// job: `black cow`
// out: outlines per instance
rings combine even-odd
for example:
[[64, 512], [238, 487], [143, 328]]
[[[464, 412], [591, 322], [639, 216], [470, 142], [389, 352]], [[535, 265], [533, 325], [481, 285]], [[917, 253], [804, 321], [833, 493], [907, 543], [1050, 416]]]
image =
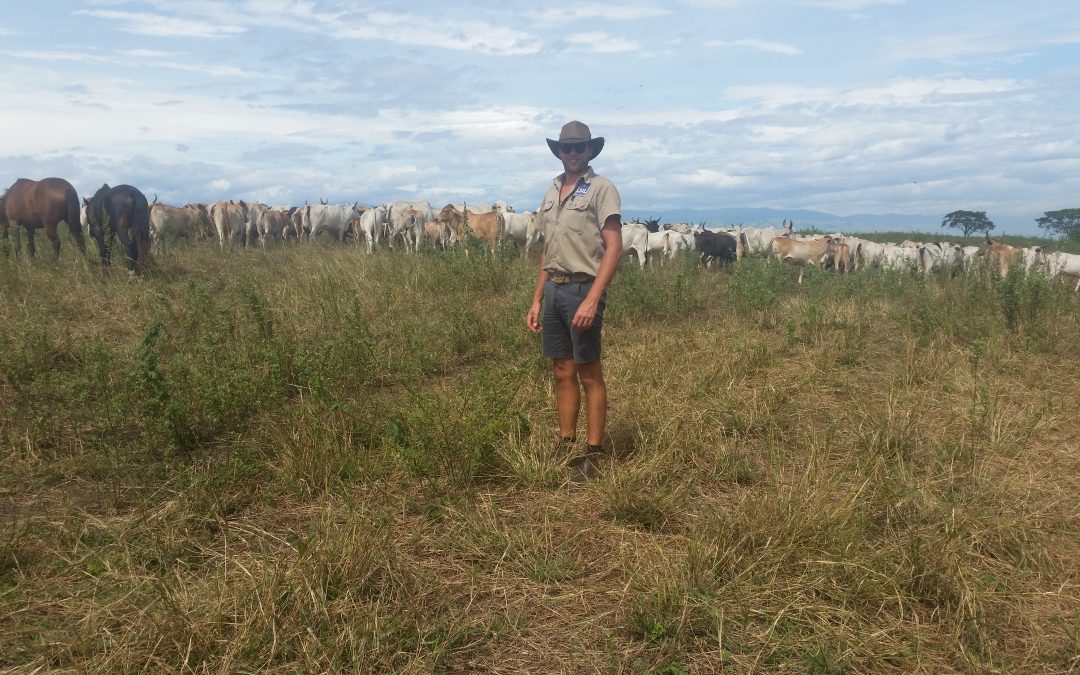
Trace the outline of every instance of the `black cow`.
[[736, 237], [728, 233], [705, 230], [694, 235], [696, 249], [700, 254], [703, 263], [707, 266], [715, 259], [721, 262], [732, 262], [736, 260], [738, 250]]

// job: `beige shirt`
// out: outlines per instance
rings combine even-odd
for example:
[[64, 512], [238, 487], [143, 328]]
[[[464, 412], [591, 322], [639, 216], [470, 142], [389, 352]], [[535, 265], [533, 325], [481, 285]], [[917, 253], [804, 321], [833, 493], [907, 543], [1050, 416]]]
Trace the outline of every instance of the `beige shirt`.
[[619, 193], [611, 181], [594, 173], [590, 167], [577, 183], [565, 200], [560, 201], [560, 191], [564, 173], [557, 176], [547, 191], [536, 216], [536, 230], [543, 232], [545, 240], [544, 257], [544, 267], [548, 272], [561, 274], [584, 273], [596, 276], [605, 249], [601, 230], [607, 217], [621, 214], [621, 202]]

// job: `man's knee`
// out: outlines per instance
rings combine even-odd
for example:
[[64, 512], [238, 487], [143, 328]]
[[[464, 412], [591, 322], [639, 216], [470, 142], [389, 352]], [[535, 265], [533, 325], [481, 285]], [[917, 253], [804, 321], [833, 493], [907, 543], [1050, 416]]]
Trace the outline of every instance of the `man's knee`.
[[603, 374], [600, 360], [591, 363], [577, 364], [577, 373], [583, 387], [588, 388], [602, 388], [605, 386]]
[[554, 379], [558, 382], [576, 382], [578, 371], [578, 367], [572, 359], [553, 359], [553, 373]]

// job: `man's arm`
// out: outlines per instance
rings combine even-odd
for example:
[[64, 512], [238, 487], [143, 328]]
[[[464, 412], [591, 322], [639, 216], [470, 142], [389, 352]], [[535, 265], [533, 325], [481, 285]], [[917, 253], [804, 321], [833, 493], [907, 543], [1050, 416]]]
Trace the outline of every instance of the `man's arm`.
[[542, 251], [540, 257], [537, 281], [535, 285], [533, 299], [528, 313], [525, 320], [528, 327], [532, 332], [537, 333], [541, 331], [540, 317], [542, 305], [544, 286], [548, 278], [548, 273], [544, 268], [544, 255]]
[[612, 214], [606, 219], [601, 232], [604, 241], [605, 249], [598, 272], [589, 292], [580, 305], [572, 320], [571, 327], [576, 330], [586, 330], [592, 326], [600, 299], [611, 281], [622, 256], [621, 218], [619, 214]]

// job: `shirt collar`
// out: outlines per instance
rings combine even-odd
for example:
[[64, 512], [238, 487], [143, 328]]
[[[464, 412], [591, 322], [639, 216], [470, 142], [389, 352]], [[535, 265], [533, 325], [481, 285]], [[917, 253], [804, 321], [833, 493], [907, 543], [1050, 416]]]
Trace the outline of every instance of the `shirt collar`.
[[[578, 179], [578, 183], [585, 182], [591, 182], [596, 175], [591, 166], [588, 166], [584, 175]], [[553, 185], [560, 188], [562, 187], [564, 176], [565, 178], [565, 171], [553, 179]]]

